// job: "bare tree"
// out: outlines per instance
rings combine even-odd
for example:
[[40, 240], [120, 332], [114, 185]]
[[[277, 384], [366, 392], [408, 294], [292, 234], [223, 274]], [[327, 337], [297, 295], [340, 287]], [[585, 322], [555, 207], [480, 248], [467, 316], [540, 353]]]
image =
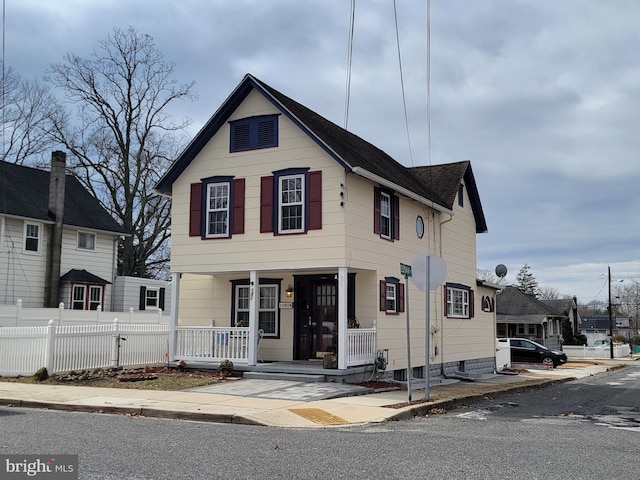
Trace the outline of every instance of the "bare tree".
[[44, 127], [54, 112], [56, 107], [55, 101], [46, 86], [38, 80], [25, 80], [11, 68], [7, 68], [3, 73], [0, 85], [2, 100], [0, 122], [2, 129], [2, 150], [0, 154], [0, 160], [23, 165], [28, 158], [36, 162], [39, 156], [49, 151], [52, 145], [52, 139], [44, 133]]
[[538, 292], [539, 296], [538, 298], [542, 300], [553, 300], [562, 298], [561, 294], [560, 294], [559, 290], [554, 287], [544, 286], [540, 286], [542, 287], [538, 287]]
[[477, 278], [486, 282], [498, 285], [502, 284], [504, 281], [504, 277], [498, 277], [494, 272], [489, 269], [477, 269]]
[[119, 247], [119, 275], [162, 276], [160, 272], [166, 271], [169, 257], [167, 245], [170, 235], [170, 204], [168, 199], [153, 195], [153, 186], [179, 152], [180, 135], [190, 122], [174, 123], [168, 113], [168, 105], [178, 100], [192, 100], [196, 96], [192, 93], [193, 83], [179, 85], [171, 79], [175, 64], [165, 61], [163, 54], [157, 50], [151, 36], [141, 34], [131, 27], [126, 32], [115, 27], [86, 60], [70, 53], [66, 55], [63, 62], [50, 66], [49, 81], [64, 92], [68, 107], [76, 107], [76, 115], [61, 114], [53, 118], [51, 132], [55, 139], [65, 145], [70, 153], [70, 166], [84, 184], [121, 223], [129, 235], [121, 240]]

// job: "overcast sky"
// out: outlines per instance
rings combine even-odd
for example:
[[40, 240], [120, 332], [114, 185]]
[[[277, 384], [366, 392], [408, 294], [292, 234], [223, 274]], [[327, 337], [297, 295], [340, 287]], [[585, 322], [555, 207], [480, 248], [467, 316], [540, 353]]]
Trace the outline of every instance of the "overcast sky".
[[[513, 283], [521, 265], [528, 264], [541, 286], [554, 287], [562, 294], [576, 295], [580, 303], [607, 298], [606, 275], [609, 264], [614, 279], [640, 279], [640, 233], [638, 184], [640, 180], [640, 2], [633, 0], [609, 2], [590, 0], [431, 0], [431, 157], [427, 140], [427, 16], [425, 0], [397, 0], [399, 33], [411, 150], [405, 125], [392, 0], [360, 0], [356, 2], [348, 129], [382, 149], [408, 167], [471, 160], [489, 230], [478, 236], [478, 268], [492, 270], [501, 263], [508, 267], [507, 283]], [[345, 125], [345, 110], [350, 0], [179, 0], [55, 0], [6, 0], [5, 62], [26, 78], [42, 77], [51, 63], [60, 62], [67, 51], [86, 57], [114, 26], [151, 35], [167, 60], [176, 62], [175, 77], [181, 84], [195, 80], [198, 100], [174, 106], [174, 117], [192, 119], [191, 135], [195, 134], [248, 72], [339, 125]]]

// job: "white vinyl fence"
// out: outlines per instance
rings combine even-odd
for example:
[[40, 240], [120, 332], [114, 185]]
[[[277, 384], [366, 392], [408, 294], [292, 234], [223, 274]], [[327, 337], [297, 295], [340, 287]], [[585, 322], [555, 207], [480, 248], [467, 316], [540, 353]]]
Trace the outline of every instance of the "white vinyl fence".
[[137, 366], [163, 363], [167, 361], [169, 330], [168, 325], [121, 324], [116, 320], [112, 324], [94, 325], [56, 325], [51, 320], [47, 326], [18, 327], [0, 327], [0, 376], [32, 375], [44, 366], [50, 374], [89, 369], [107, 368], [117, 366]]
[[[590, 359], [607, 359], [611, 358], [610, 345], [600, 346], [579, 346], [563, 345], [562, 349], [570, 359], [577, 359], [581, 358]], [[631, 349], [628, 344], [618, 345], [614, 345], [614, 358], [624, 357], [630, 355]]]
[[135, 311], [131, 308], [126, 312], [103, 311], [99, 305], [97, 310], [74, 310], [66, 309], [64, 303], [60, 303], [59, 308], [26, 308], [22, 306], [22, 301], [18, 300], [15, 305], [0, 305], [0, 326], [47, 326], [51, 318], [59, 325], [111, 324], [116, 318], [120, 324], [169, 324], [170, 315], [165, 313], [160, 309], [144, 311]]

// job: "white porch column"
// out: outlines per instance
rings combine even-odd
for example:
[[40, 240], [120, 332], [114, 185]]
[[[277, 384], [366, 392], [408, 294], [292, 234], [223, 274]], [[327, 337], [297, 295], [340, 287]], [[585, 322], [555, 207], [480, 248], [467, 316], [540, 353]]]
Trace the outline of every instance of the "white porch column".
[[172, 280], [171, 299], [171, 304], [169, 341], [169, 361], [174, 362], [177, 348], [177, 336], [176, 327], [178, 326], [179, 318], [179, 297], [181, 273], [172, 273], [171, 276]]
[[249, 315], [249, 324], [250, 328], [248, 350], [248, 365], [255, 366], [257, 362], [257, 346], [259, 315], [259, 297], [260, 293], [259, 286], [259, 279], [258, 272], [253, 269], [250, 273], [250, 292]]
[[339, 267], [338, 272], [338, 330], [339, 334], [338, 347], [338, 369], [346, 369], [347, 361], [347, 328], [348, 324], [347, 320], [348, 304], [347, 286], [348, 282], [347, 267]]

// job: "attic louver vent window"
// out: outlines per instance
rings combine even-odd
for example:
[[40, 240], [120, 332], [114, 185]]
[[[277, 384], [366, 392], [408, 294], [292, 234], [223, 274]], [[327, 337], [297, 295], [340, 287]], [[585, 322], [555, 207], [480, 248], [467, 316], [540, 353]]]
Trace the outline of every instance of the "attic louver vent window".
[[264, 116], [255, 117], [234, 121], [230, 123], [230, 151], [234, 152], [265, 148], [278, 147], [278, 132], [277, 115]]

